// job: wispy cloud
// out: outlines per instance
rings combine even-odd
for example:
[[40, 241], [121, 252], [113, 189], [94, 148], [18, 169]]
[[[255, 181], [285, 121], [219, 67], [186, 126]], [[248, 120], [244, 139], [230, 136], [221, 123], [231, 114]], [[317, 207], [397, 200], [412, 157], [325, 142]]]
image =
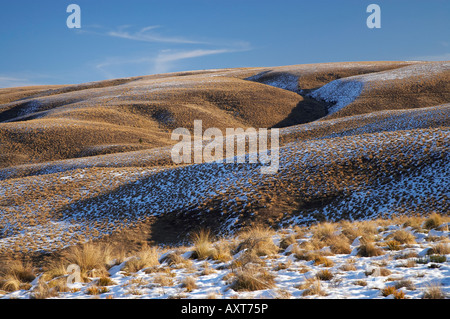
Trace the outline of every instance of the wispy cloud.
[[178, 51], [168, 50], [164, 50], [159, 53], [154, 60], [154, 73], [160, 73], [169, 72], [173, 64], [174, 63], [181, 60], [196, 58], [212, 55], [228, 53], [236, 52], [236, 50], [230, 49], [212, 49], [208, 50], [204, 49], [196, 49], [198, 50]]
[[107, 31], [106, 35], [113, 37], [121, 38], [130, 40], [146, 42], [172, 43], [177, 44], [207, 44], [204, 42], [190, 39], [185, 37], [177, 36], [171, 36], [163, 35], [155, 30], [163, 28], [158, 25], [152, 26], [148, 26], [140, 29], [136, 31], [131, 31], [131, 26], [127, 25], [117, 27], [117, 30]]
[[133, 65], [137, 68], [147, 70], [148, 74], [155, 73], [163, 73], [170, 72], [176, 63], [182, 60], [198, 58], [208, 56], [242, 51], [242, 49], [205, 49], [183, 50], [176, 50], [168, 49], [159, 51], [156, 56], [138, 57], [127, 58], [125, 57], [109, 57], [100, 62], [95, 65], [95, 68], [108, 78], [114, 78], [122, 76], [124, 74], [118, 74], [116, 69], [126, 68], [130, 69], [130, 66]]
[[93, 26], [80, 32], [141, 42], [159, 43], [160, 49], [155, 53], [151, 53], [147, 56], [138, 55], [123, 57], [108, 57], [103, 60], [95, 64], [96, 70], [102, 73], [106, 78], [113, 78], [127, 76], [134, 70], [139, 70], [138, 72], [149, 74], [170, 72], [179, 61], [214, 55], [246, 51], [251, 50], [251, 46], [248, 42], [242, 41], [235, 41], [214, 39], [206, 41], [201, 41], [191, 38], [183, 36], [173, 36], [163, 35], [161, 31], [163, 29], [160, 25], [147, 26], [136, 30], [136, 29], [129, 25], [122, 25], [113, 30], [100, 26]]

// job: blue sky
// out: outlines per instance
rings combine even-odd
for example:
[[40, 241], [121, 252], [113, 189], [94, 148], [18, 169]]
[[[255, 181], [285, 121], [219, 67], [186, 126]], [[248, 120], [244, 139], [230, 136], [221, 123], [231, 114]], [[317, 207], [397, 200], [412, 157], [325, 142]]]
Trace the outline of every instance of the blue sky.
[[[444, 0], [370, 0], [318, 0], [314, 1], [262, 0], [130, 0], [126, 1], [104, 0], [48, 0], [32, 1], [2, 1], [0, 13], [0, 87], [46, 84], [63, 84], [78, 83], [123, 77], [189, 70], [236, 67], [271, 66], [326, 62], [396, 60], [450, 60], [450, 1]], [[369, 29], [366, 25], [366, 8], [371, 2], [381, 6], [381, 29]], [[81, 6], [81, 29], [68, 29], [66, 23], [67, 16], [66, 8], [71, 2]]]

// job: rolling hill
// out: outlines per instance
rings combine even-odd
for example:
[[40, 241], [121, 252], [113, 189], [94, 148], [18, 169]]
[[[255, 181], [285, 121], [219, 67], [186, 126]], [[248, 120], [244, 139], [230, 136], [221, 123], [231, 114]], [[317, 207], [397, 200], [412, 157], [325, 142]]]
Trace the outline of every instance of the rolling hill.
[[[447, 215], [450, 210], [450, 87], [450, 62], [413, 62], [355, 62], [196, 71], [137, 77], [66, 86], [1, 89], [0, 97], [0, 251], [3, 255], [28, 252], [39, 254], [56, 250], [90, 240], [123, 240], [122, 234], [131, 230], [137, 231], [139, 240], [161, 243], [180, 243], [199, 227], [211, 229], [215, 234], [229, 234], [249, 225], [262, 223], [275, 228], [329, 221], [387, 218], [397, 215], [426, 215], [435, 212]], [[228, 164], [211, 162], [187, 165], [174, 165], [170, 156], [173, 143], [169, 135], [177, 126], [193, 130], [193, 121], [202, 119], [204, 128], [280, 128], [280, 165], [277, 174], [262, 176], [259, 163]]]

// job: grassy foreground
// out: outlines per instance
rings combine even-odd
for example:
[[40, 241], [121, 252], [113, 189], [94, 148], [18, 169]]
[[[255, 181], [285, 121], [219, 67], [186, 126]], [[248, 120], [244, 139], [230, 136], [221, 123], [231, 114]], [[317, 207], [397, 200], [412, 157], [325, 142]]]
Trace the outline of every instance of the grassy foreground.
[[[116, 243], [92, 242], [68, 248], [44, 259], [37, 260], [28, 258], [4, 259], [0, 265], [0, 296], [4, 298], [241, 298], [390, 298], [398, 299], [411, 298], [447, 298], [450, 291], [450, 262], [450, 234], [449, 230], [450, 216], [435, 213], [426, 217], [398, 217], [361, 221], [324, 222], [302, 227], [298, 226], [276, 230], [261, 226], [252, 226], [230, 237], [216, 238], [208, 230], [201, 230], [192, 234], [190, 243], [184, 246], [170, 247], [150, 246], [144, 241], [132, 247]], [[68, 265], [78, 265], [80, 272], [74, 274]]]

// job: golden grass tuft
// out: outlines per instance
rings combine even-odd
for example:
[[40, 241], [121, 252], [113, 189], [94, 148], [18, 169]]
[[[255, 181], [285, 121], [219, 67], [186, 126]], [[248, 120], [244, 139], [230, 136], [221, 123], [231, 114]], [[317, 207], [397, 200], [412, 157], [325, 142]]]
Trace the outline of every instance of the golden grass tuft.
[[111, 278], [107, 277], [100, 277], [96, 283], [98, 286], [103, 287], [107, 286], [116, 285], [116, 281], [115, 283]]
[[79, 266], [81, 270], [81, 274], [82, 278], [93, 277], [104, 275], [108, 276], [107, 266], [112, 259], [112, 252], [111, 248], [107, 245], [98, 245], [91, 243], [87, 243], [83, 245], [73, 246], [63, 252], [63, 258], [68, 266], [70, 264], [75, 264]]
[[25, 288], [27, 287], [29, 283], [33, 281], [36, 277], [32, 264], [28, 262], [24, 262], [20, 260], [9, 260], [3, 263], [0, 267], [0, 289], [10, 292]]
[[434, 282], [427, 285], [425, 290], [422, 296], [422, 299], [446, 299], [447, 297], [440, 284]]
[[203, 260], [205, 259], [212, 258], [216, 254], [217, 254], [216, 250], [212, 246], [212, 237], [210, 231], [202, 229], [202, 230], [195, 232], [192, 236], [192, 242], [194, 246], [194, 250], [191, 258]]
[[292, 235], [286, 236], [280, 241], [280, 247], [281, 249], [285, 249], [291, 245], [296, 243], [297, 242], [296, 237], [294, 234], [290, 234]]
[[192, 266], [192, 261], [187, 259], [182, 256], [180, 251], [172, 251], [174, 252], [170, 252], [161, 259], [161, 263], [167, 263], [169, 266], [179, 268], [188, 268]]
[[197, 286], [196, 281], [194, 277], [189, 276], [189, 277], [184, 278], [181, 283], [182, 284], [181, 286], [186, 289], [187, 292], [191, 292], [196, 289], [197, 289]]
[[316, 275], [316, 278], [323, 281], [327, 281], [331, 280], [334, 276], [334, 274], [329, 270], [327, 269], [319, 271]]
[[388, 286], [384, 288], [381, 291], [382, 296], [386, 297], [392, 295], [394, 296], [394, 299], [405, 299], [405, 293], [402, 291], [393, 286]]
[[242, 267], [234, 272], [234, 280], [230, 286], [233, 290], [238, 291], [253, 291], [267, 289], [275, 287], [275, 276], [268, 271], [256, 265], [249, 265], [246, 267]]
[[432, 213], [425, 221], [424, 224], [424, 228], [429, 229], [435, 229], [439, 227], [443, 222], [443, 219], [441, 215], [436, 213]]
[[406, 230], [400, 229], [401, 230], [396, 230], [392, 235], [392, 239], [400, 243], [401, 244], [414, 244], [416, 243], [415, 236], [410, 232]]
[[133, 272], [137, 272], [145, 268], [154, 267], [159, 265], [158, 254], [158, 250], [154, 247], [149, 247], [145, 245], [140, 251], [138, 251], [132, 258], [127, 261], [123, 269], [124, 271]]
[[363, 257], [369, 257], [380, 256], [384, 254], [383, 250], [377, 247], [374, 242], [373, 242], [369, 240], [363, 240], [365, 239], [361, 240], [361, 243], [357, 250], [357, 255]]
[[336, 227], [335, 225], [331, 223], [326, 222], [318, 225], [312, 229], [313, 233], [313, 239], [316, 239], [322, 241], [326, 241], [326, 242], [332, 238], [333, 238], [336, 231]]
[[274, 235], [274, 231], [266, 227], [260, 226], [254, 226], [250, 228], [241, 232], [238, 237], [241, 241], [238, 247], [237, 246], [237, 251], [241, 251], [245, 249], [250, 252], [254, 253], [258, 256], [267, 256], [273, 255], [277, 253], [279, 249], [274, 243], [272, 237]]
[[307, 278], [304, 283], [300, 284], [297, 288], [305, 291], [302, 292], [302, 296], [306, 297], [307, 296], [315, 296], [313, 295], [320, 296], [326, 296], [327, 294], [322, 287], [321, 281], [319, 279], [315, 278]]

